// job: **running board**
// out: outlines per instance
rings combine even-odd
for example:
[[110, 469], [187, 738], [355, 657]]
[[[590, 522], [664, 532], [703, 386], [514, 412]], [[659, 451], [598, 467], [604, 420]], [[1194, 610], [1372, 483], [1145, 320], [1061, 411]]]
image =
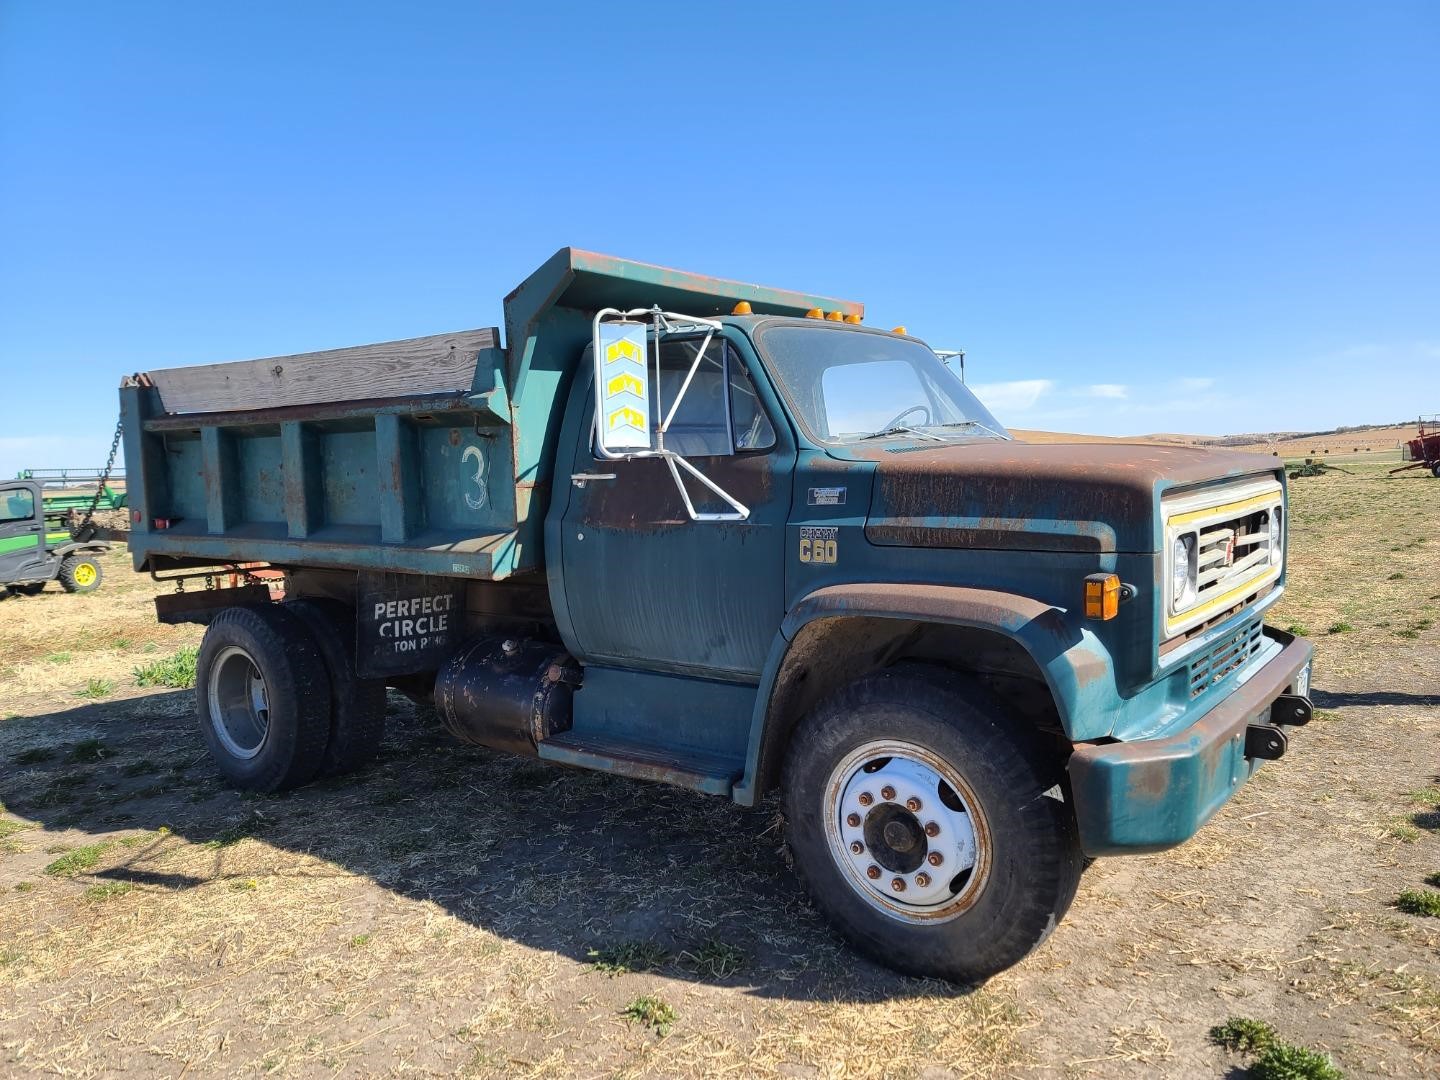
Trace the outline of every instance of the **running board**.
[[706, 793], [729, 796], [743, 769], [743, 762], [729, 758], [692, 750], [655, 748], [567, 730], [538, 744], [538, 756], [544, 760], [637, 778], [657, 781]]

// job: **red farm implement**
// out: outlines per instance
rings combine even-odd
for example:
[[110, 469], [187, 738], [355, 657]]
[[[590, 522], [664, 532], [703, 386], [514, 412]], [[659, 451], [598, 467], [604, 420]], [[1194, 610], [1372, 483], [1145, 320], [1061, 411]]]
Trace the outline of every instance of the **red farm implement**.
[[1440, 416], [1422, 417], [1418, 420], [1418, 433], [1416, 437], [1409, 440], [1403, 450], [1405, 464], [1391, 471], [1392, 475], [1399, 472], [1415, 469], [1428, 469], [1435, 477], [1440, 478]]

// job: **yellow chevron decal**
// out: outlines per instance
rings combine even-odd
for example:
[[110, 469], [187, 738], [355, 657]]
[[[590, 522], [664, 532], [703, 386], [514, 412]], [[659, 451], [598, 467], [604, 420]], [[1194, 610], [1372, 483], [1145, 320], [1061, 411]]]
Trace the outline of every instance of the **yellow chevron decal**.
[[643, 431], [645, 418], [640, 412], [628, 407], [622, 407], [610, 413], [607, 418], [607, 425], [609, 429], [627, 426]]
[[635, 343], [627, 339], [621, 338], [608, 345], [605, 352], [605, 360], [607, 364], [623, 360], [630, 360], [638, 363], [641, 359], [638, 348]]
[[627, 373], [621, 373], [610, 379], [606, 385], [607, 395], [613, 395], [628, 392], [639, 398], [644, 398], [644, 388], [640, 382], [634, 375]]

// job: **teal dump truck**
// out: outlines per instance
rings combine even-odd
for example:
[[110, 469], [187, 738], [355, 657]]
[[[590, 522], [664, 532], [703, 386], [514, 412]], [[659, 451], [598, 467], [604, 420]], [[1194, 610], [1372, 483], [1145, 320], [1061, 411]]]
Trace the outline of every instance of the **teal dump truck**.
[[[1286, 478], [1272, 458], [1168, 446], [1019, 444], [920, 339], [863, 325], [861, 304], [723, 280], [563, 248], [504, 300], [505, 331], [481, 330], [329, 352], [136, 374], [121, 387], [134, 566], [165, 576], [205, 575], [234, 585], [158, 597], [160, 618], [206, 622], [195, 693], [201, 731], [220, 772], [243, 789], [278, 790], [353, 768], [375, 753], [383, 733], [386, 685], [429, 699], [457, 738], [566, 765], [675, 784], [751, 806], [778, 791], [796, 869], [817, 904], [860, 950], [907, 972], [973, 982], [1016, 962], [1066, 914], [1088, 857], [1157, 851], [1185, 841], [1309, 718], [1310, 646], [1262, 621], [1285, 587]], [[259, 565], [284, 574], [284, 602], [237, 568]]]

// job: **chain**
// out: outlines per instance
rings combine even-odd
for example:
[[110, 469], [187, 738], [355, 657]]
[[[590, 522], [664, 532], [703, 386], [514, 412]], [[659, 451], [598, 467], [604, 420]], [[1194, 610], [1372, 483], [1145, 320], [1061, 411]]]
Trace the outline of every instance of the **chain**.
[[111, 475], [121, 440], [123, 429], [123, 415], [117, 422], [105, 466], [94, 495], [79, 524], [72, 531], [72, 536], [76, 539], [88, 539], [93, 526], [93, 518]]

